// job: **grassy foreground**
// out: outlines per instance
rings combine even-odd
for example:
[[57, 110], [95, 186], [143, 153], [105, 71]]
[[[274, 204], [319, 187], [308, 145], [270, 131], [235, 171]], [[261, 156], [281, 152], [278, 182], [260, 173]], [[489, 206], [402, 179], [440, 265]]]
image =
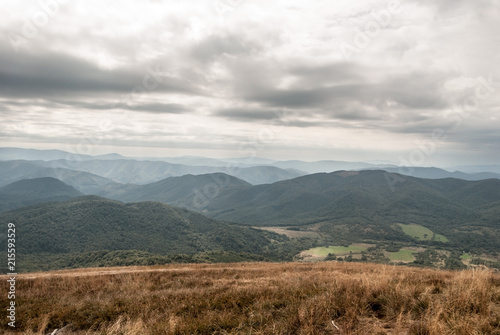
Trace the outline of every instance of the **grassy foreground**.
[[[46, 334], [65, 325], [71, 334], [462, 334], [500, 334], [500, 275], [484, 270], [470, 270], [457, 272], [357, 263], [324, 262], [320, 263], [253, 263], [173, 265], [164, 266], [86, 269], [18, 275], [16, 284], [17, 332], [25, 334]], [[1, 294], [0, 333], [11, 334], [6, 321], [7, 294]], [[6, 276], [0, 276], [1, 290], [7, 292]]]

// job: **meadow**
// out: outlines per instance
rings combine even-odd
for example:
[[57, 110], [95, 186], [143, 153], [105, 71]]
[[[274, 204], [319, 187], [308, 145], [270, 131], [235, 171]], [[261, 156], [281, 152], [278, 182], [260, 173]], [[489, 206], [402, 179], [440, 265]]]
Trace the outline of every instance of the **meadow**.
[[[485, 269], [450, 271], [375, 264], [334, 262], [304, 263], [257, 263], [194, 264], [141, 267], [98, 268], [19, 274], [16, 283], [17, 324], [16, 332], [11, 331], [5, 321], [0, 325], [3, 334], [49, 334], [56, 329], [66, 327], [67, 334], [357, 334], [500, 334], [500, 275]], [[1, 291], [6, 292], [7, 284], [5, 276], [1, 276]], [[7, 296], [1, 295], [0, 305], [7, 306]], [[5, 308], [1, 308], [0, 320], [6, 320]]]
[[414, 254], [415, 252], [411, 250], [405, 248], [401, 248], [398, 252], [389, 252], [388, 254], [388, 258], [392, 261], [396, 261], [411, 262], [415, 260]]
[[439, 234], [435, 234], [432, 230], [423, 226], [416, 224], [398, 224], [402, 229], [404, 233], [410, 236], [415, 238], [420, 241], [430, 241], [432, 240], [440, 242], [449, 242], [448, 238], [444, 236]]

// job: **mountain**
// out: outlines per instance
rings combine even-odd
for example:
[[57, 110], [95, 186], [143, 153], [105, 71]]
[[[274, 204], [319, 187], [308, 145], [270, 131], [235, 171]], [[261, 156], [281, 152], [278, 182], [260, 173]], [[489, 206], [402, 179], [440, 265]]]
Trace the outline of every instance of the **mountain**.
[[280, 168], [287, 169], [294, 169], [302, 171], [309, 173], [332, 172], [342, 170], [349, 170], [372, 169], [375, 167], [380, 167], [379, 165], [360, 162], [350, 162], [340, 161], [326, 160], [322, 161], [308, 162], [296, 160], [290, 160], [288, 161], [280, 161], [272, 163], [272, 165]]
[[84, 196], [60, 203], [50, 203], [31, 206], [0, 214], [0, 222], [13, 222], [20, 233], [17, 238], [17, 251], [19, 255], [65, 255], [69, 257], [75, 253], [85, 253], [99, 251], [137, 250], [159, 255], [190, 254], [216, 250], [238, 252], [259, 253], [271, 243], [266, 232], [247, 227], [243, 227], [208, 218], [202, 215], [182, 209], [155, 202], [147, 202], [126, 204], [94, 196]]
[[[343, 170], [370, 170], [377, 169], [423, 178], [437, 179], [442, 178], [457, 178], [467, 180], [483, 180], [493, 178], [500, 179], [500, 165], [466, 165], [450, 167], [445, 169], [433, 167], [400, 167], [389, 161], [352, 162], [329, 160], [308, 162], [299, 160], [277, 161], [269, 159], [256, 157], [224, 158], [218, 159], [196, 156], [162, 157], [140, 158], [127, 158], [119, 154], [114, 153], [94, 156], [82, 154], [76, 154], [59, 150], [47, 150], [12, 148], [0, 148], [0, 161], [19, 160], [31, 161], [43, 167], [64, 168], [92, 173], [104, 177], [112, 179], [116, 182], [128, 184], [145, 184], [161, 180], [173, 176], [181, 176], [187, 174], [201, 174], [219, 172], [227, 173], [255, 185], [272, 183], [313, 173], [328, 172]], [[122, 161], [118, 163], [100, 163], [96, 161]], [[133, 171], [132, 176], [126, 174], [127, 170]], [[95, 161], [92, 163], [82, 164], [86, 161]], [[93, 193], [86, 189], [85, 193]]]
[[191, 174], [195, 175], [220, 172], [226, 173], [253, 184], [260, 184], [271, 183], [282, 180], [294, 178], [306, 174], [302, 172], [294, 170], [286, 170], [271, 166], [261, 166], [241, 168], [229, 165], [217, 167], [211, 166], [191, 166], [179, 164], [175, 164], [159, 161], [147, 161], [125, 160], [90, 160], [73, 163], [63, 160], [59, 160], [40, 163], [46, 167], [57, 168], [69, 166], [71, 163], [72, 169], [95, 174], [112, 180], [116, 182], [128, 184], [145, 184], [158, 181], [166, 178]]
[[232, 175], [249, 183], [254, 185], [265, 184], [269, 184], [280, 181], [285, 180], [292, 179], [307, 174], [302, 171], [297, 170], [293, 169], [283, 169], [271, 166], [253, 166], [255, 167], [240, 168], [232, 169], [234, 168], [225, 169], [221, 171]]
[[157, 161], [161, 161], [173, 164], [177, 164], [195, 166], [223, 166], [227, 164], [225, 160], [211, 158], [195, 156], [182, 156], [178, 157], [161, 157], [139, 158], [135, 158], [133, 159], [140, 160]]
[[211, 198], [215, 197], [221, 190], [229, 188], [251, 186], [249, 183], [232, 176], [222, 173], [211, 173], [213, 174], [195, 175], [186, 175], [179, 177], [172, 177], [153, 183], [145, 185], [124, 185], [112, 187], [103, 187], [96, 195], [125, 202], [154, 201], [158, 201], [172, 205], [190, 209], [195, 209], [204, 207], [206, 202]]
[[221, 190], [217, 195], [209, 200], [201, 211], [211, 217], [254, 226], [304, 226], [311, 227], [340, 241], [345, 240], [397, 240], [404, 241], [407, 237], [395, 224], [417, 224], [449, 237], [454, 243], [492, 248], [496, 250], [500, 244], [500, 223], [497, 215], [500, 211], [500, 180], [467, 181], [456, 179], [423, 179], [389, 173], [384, 171], [340, 171], [332, 173], [323, 173], [309, 175], [268, 185], [244, 186]]
[[466, 173], [458, 171], [451, 172], [446, 170], [433, 167], [403, 167], [405, 166], [396, 168], [386, 167], [382, 169], [388, 172], [398, 173], [415, 177], [420, 178], [434, 179], [455, 178], [464, 180], [475, 181], [489, 179], [500, 179], [500, 174], [491, 172], [470, 173]]
[[448, 168], [448, 170], [457, 171], [462, 171], [466, 173], [472, 173], [491, 172], [500, 174], [500, 165], [461, 165], [459, 166], [453, 166]]
[[44, 150], [34, 149], [12, 148], [0, 148], [0, 160], [6, 161], [9, 160], [28, 160], [32, 161], [40, 160], [45, 161], [66, 159], [68, 160], [77, 158], [78, 160], [99, 159], [123, 159], [124, 157], [118, 154], [109, 154], [93, 156], [89, 155], [81, 154], [75, 154], [68, 152], [60, 150]]
[[[20, 260], [25, 260], [26, 269], [41, 269], [38, 264], [51, 264], [51, 268], [96, 265], [96, 257], [106, 257], [106, 264], [121, 264], [130, 256], [138, 262], [162, 263], [176, 259], [191, 262], [202, 258], [192, 258], [201, 253], [220, 251], [219, 259], [265, 259], [284, 260], [310, 248], [328, 245], [340, 246], [355, 243], [367, 243], [379, 249], [370, 253], [377, 260], [377, 254], [410, 247], [424, 249], [430, 252], [437, 249], [460, 254], [464, 251], [470, 250], [477, 254], [500, 252], [500, 180], [467, 181], [458, 179], [423, 179], [375, 170], [311, 174], [271, 184], [254, 185], [222, 173], [173, 177], [146, 185], [106, 185], [107, 190], [128, 203], [91, 196], [80, 197], [59, 203], [44, 203], [0, 213], [0, 224], [13, 221], [22, 233], [18, 239]], [[195, 212], [156, 202], [134, 202], [147, 199], [158, 200], [193, 208]], [[271, 231], [291, 234], [289, 238], [266, 231], [254, 229], [250, 227], [260, 226]], [[7, 187], [8, 191], [28, 189], [14, 185]], [[38, 188], [41, 193], [48, 185], [41, 183]], [[227, 258], [227, 252], [236, 254]], [[44, 182], [59, 183], [52, 180]]]
[[[462, 166], [455, 169], [451, 172], [446, 170], [434, 167], [407, 167], [403, 166], [399, 167], [389, 162], [386, 163], [382, 162], [375, 163], [357, 162], [331, 161], [325, 161], [307, 162], [294, 160], [296, 161], [282, 161], [271, 163], [275, 166], [286, 169], [294, 169], [309, 173], [332, 172], [342, 170], [371, 170], [378, 169], [393, 173], [397, 173], [419, 178], [439, 179], [444, 178], [455, 178], [473, 181], [489, 179], [493, 178], [500, 179], [500, 167], [492, 165], [486, 166]], [[469, 173], [458, 171], [462, 169], [465, 171], [469, 171]]]
[[6, 161], [7, 160], [50, 160], [65, 159], [69, 158], [70, 153], [65, 151], [57, 150], [43, 150], [33, 149], [11, 148], [0, 148], [0, 160]]
[[58, 179], [69, 185], [74, 187], [81, 192], [85, 194], [91, 194], [106, 185], [118, 184], [111, 180], [88, 172], [76, 171], [66, 168], [61, 167], [55, 168], [40, 166], [46, 163], [38, 161], [21, 161], [0, 161], [0, 186], [3, 186], [18, 180], [39, 178], [46, 177], [50, 177]]
[[[414, 206], [426, 207], [421, 203], [437, 196], [434, 183], [416, 178], [389, 174], [383, 171], [338, 171], [340, 172], [314, 174], [272, 184], [223, 190], [217, 196], [212, 199], [206, 209], [212, 216], [247, 224], [274, 224], [292, 222], [310, 222], [333, 217], [342, 217], [349, 214], [369, 216], [380, 215], [388, 216], [400, 207], [392, 206], [397, 203], [400, 205], [407, 200], [415, 201]], [[461, 204], [454, 204], [443, 194], [436, 205], [450, 206], [454, 213], [458, 214], [467, 215]], [[405, 178], [405, 182], [398, 185], [397, 192], [393, 192], [386, 178]], [[425, 193], [425, 197], [421, 198], [414, 196], [419, 193]]]
[[7, 185], [0, 188], [0, 212], [14, 209], [43, 202], [62, 201], [72, 198], [84, 195], [73, 187], [68, 185], [57, 179], [48, 177], [46, 178], [42, 178], [22, 180]]

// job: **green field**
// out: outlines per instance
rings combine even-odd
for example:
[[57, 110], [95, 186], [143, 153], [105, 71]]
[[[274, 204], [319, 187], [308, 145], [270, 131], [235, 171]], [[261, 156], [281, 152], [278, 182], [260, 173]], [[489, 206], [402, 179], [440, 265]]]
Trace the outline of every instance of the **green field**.
[[460, 260], [470, 260], [472, 258], [470, 254], [469, 253], [465, 253], [463, 254], [462, 254], [460, 258], [462, 259]]
[[367, 247], [362, 245], [352, 244], [347, 247], [342, 246], [338, 246], [320, 247], [310, 249], [306, 251], [308, 253], [317, 256], [326, 256], [329, 254], [333, 254], [337, 256], [340, 256], [349, 254], [350, 252], [355, 253], [360, 253], [367, 250]]
[[411, 250], [402, 248], [404, 249], [401, 249], [397, 252], [392, 252], [388, 253], [388, 258], [392, 261], [398, 261], [411, 262], [415, 260], [415, 257], [412, 255], [416, 252]]
[[449, 242], [448, 238], [440, 234], [436, 234], [431, 230], [423, 226], [416, 224], [398, 224], [402, 229], [404, 233], [418, 240], [423, 241], [428, 241], [432, 240], [442, 242]]

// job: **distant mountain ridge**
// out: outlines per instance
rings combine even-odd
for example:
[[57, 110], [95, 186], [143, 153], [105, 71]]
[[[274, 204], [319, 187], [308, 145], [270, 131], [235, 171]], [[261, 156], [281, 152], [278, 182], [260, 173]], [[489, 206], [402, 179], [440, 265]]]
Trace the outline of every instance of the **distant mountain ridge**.
[[46, 177], [50, 177], [58, 179], [75, 188], [84, 194], [91, 194], [105, 185], [114, 184], [118, 184], [110, 179], [86, 172], [71, 170], [73, 169], [61, 167], [55, 168], [42, 166], [39, 164], [46, 164], [39, 161], [28, 161], [20, 160], [18, 161], [0, 161], [0, 186], [3, 186], [13, 182], [25, 179], [30, 179]]
[[2, 187], [0, 187], [0, 212], [19, 208], [44, 202], [59, 201], [64, 201], [76, 197], [82, 196], [83, 193], [55, 178], [45, 177], [46, 178], [27, 179], [15, 182]]
[[[312, 174], [271, 184], [252, 185], [235, 177], [220, 173], [172, 177], [146, 185], [107, 184], [100, 191], [129, 203], [124, 203], [95, 196], [80, 197], [63, 202], [42, 203], [0, 213], [0, 222], [14, 222], [24, 231], [19, 240], [22, 254], [34, 256], [32, 268], [37, 268], [35, 262], [57, 262], [61, 266], [93, 264], [94, 252], [116, 251], [117, 257], [147, 253], [140, 257], [163, 262], [165, 255], [197, 254], [209, 251], [248, 253], [236, 259], [258, 259], [264, 257], [280, 260], [288, 259], [302, 251], [318, 245], [341, 245], [352, 243], [386, 244], [386, 248], [393, 244], [417, 246], [433, 246], [455, 251], [472, 250], [477, 253], [500, 251], [500, 179], [469, 181], [451, 178], [441, 179], [426, 179], [411, 177], [379, 170], [367, 170]], [[34, 188], [34, 199], [39, 193], [48, 197], [47, 189], [73, 189], [52, 177], [38, 180], [22, 180], [4, 188], [9, 199], [18, 192], [23, 197]], [[419, 240], [405, 232], [401, 226], [415, 225], [427, 230], [428, 238]], [[291, 231], [299, 236], [311, 236], [305, 239], [290, 239], [274, 233], [275, 227], [282, 231]], [[258, 225], [274, 232], [254, 230]], [[170, 206], [164, 203], [175, 204], [195, 211]], [[35, 187], [29, 188], [29, 183], [36, 183]], [[189, 255], [186, 260], [194, 260]]]
[[[410, 167], [398, 166], [394, 163], [381, 161], [365, 162], [353, 162], [333, 160], [326, 160], [309, 162], [297, 160], [278, 161], [264, 158], [252, 157], [230, 158], [213, 158], [192, 156], [141, 158], [130, 158], [117, 154], [92, 155], [75, 154], [59, 150], [46, 150], [11, 148], [0, 148], [0, 161], [17, 160], [27, 160], [44, 167], [68, 169], [91, 173], [120, 183], [131, 184], [146, 184], [174, 176], [180, 176], [188, 174], [204, 174], [218, 172], [226, 173], [255, 185], [262, 184], [269, 184], [279, 181], [295, 178], [307, 174], [345, 170], [383, 170], [416, 177], [433, 179], [448, 178], [457, 178], [465, 180], [481, 180], [493, 178], [500, 179], [500, 165], [468, 165], [445, 168], [427, 167]], [[90, 193], [93, 188], [89, 188], [85, 190], [79, 189], [86, 193]], [[33, 176], [23, 176], [29, 179]]]
[[475, 181], [489, 179], [500, 179], [500, 174], [492, 172], [466, 173], [460, 171], [456, 171], [452, 172], [442, 169], [433, 167], [406, 167], [402, 166], [396, 168], [386, 167], [382, 169], [388, 172], [397, 173], [410, 176], [419, 178], [432, 179], [436, 179], [453, 178], [471, 181]]
[[125, 157], [115, 153], [111, 154], [99, 155], [94, 156], [83, 154], [75, 154], [68, 152], [60, 150], [44, 150], [34, 149], [12, 148], [0, 148], [0, 160], [6, 161], [7, 160], [39, 160], [43, 161], [58, 160], [62, 159], [67, 160], [77, 160], [100, 159], [106, 160], [109, 159], [120, 159]]
[[180, 207], [191, 209], [195, 209], [204, 207], [207, 200], [216, 196], [222, 190], [228, 188], [252, 186], [251, 184], [232, 176], [222, 173], [211, 173], [213, 174], [193, 175], [186, 175], [178, 177], [170, 177], [154, 183], [143, 185], [124, 185], [112, 187], [103, 187], [96, 195], [125, 202], [153, 201], [157, 201]]
[[[332, 173], [322, 173], [309, 175], [268, 185], [262, 185], [221, 190], [219, 194], [210, 201], [204, 210], [214, 217], [249, 224], [288, 224], [293, 221], [303, 223], [348, 216], [351, 211], [357, 215], [387, 217], [398, 217], [394, 213], [404, 209], [411, 210], [415, 216], [423, 220], [430, 214], [426, 211], [417, 212], [419, 207], [427, 209], [435, 208], [431, 214], [438, 218], [447, 218], [450, 210], [454, 216], [462, 216], [461, 221], [480, 217], [472, 197], [470, 191], [479, 185], [490, 188], [489, 197], [481, 201], [493, 202], [500, 201], [500, 180], [493, 179], [474, 182], [455, 179], [424, 179], [394, 174], [379, 170], [367, 171], [340, 171]], [[398, 183], [390, 182], [399, 179]]]
[[[454, 242], [470, 240], [469, 230], [488, 230], [492, 238], [477, 243], [494, 248], [495, 241], [500, 242], [500, 180], [494, 179], [471, 181], [450, 178], [442, 179], [423, 179], [391, 173], [381, 170], [363, 170], [313, 174], [265, 185], [252, 185], [224, 174], [194, 176], [172, 177], [156, 183], [113, 190], [103, 195], [126, 202], [152, 200], [159, 201], [195, 210], [211, 217], [253, 226], [305, 226], [318, 225], [320, 231], [328, 235], [346, 238], [365, 236], [377, 240], [389, 236], [394, 239], [405, 239], [404, 235], [394, 228], [394, 223], [415, 223], [432, 229], [436, 232], [451, 237]], [[228, 181], [226, 185], [215, 183], [216, 179]]]
[[[177, 164], [173, 164], [160, 161], [141, 161], [126, 159], [119, 160], [88, 160], [75, 163], [71, 165], [74, 170], [82, 171], [95, 174], [112, 180], [116, 182], [131, 184], [145, 184], [158, 181], [166, 178], [179, 176], [190, 174], [194, 175], [219, 172], [226, 173], [253, 184], [264, 184], [297, 177], [305, 174], [295, 170], [286, 170], [271, 166], [236, 167], [228, 165], [219, 167], [209, 166], [192, 166]], [[68, 162], [64, 160], [55, 160], [57, 161], [39, 162], [41, 166], [56, 168], [68, 166]]]

